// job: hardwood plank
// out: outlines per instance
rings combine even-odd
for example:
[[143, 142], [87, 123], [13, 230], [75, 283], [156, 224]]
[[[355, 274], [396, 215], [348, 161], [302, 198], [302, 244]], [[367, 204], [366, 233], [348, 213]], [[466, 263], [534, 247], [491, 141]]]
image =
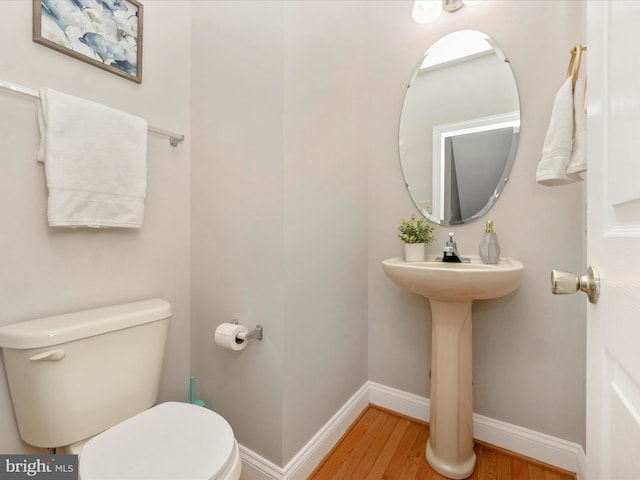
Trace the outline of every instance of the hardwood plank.
[[375, 418], [370, 424], [364, 436], [362, 438], [354, 440], [354, 444], [346, 460], [342, 463], [341, 467], [338, 471], [332, 478], [336, 480], [349, 480], [354, 478], [353, 471], [362, 463], [362, 459], [367, 453], [373, 441], [377, 438], [378, 432], [385, 422], [385, 416], [378, 411]]
[[476, 470], [479, 470], [479, 478], [483, 480], [496, 480], [497, 476], [498, 453], [494, 450], [484, 449], [483, 459], [480, 465], [476, 464]]
[[513, 475], [514, 479], [523, 480], [529, 480], [528, 464], [522, 460], [518, 458], [513, 458]]
[[496, 480], [510, 480], [514, 478], [513, 473], [513, 458], [501, 452], [500, 451], [498, 455], [497, 472]]
[[411, 423], [403, 436], [382, 477], [385, 480], [396, 480], [401, 478], [400, 473], [407, 461], [412, 446], [419, 434], [421, 427], [415, 423]]
[[476, 467], [474, 471], [469, 480], [481, 480], [481, 468], [478, 467], [484, 463], [484, 453], [485, 449], [483, 445], [476, 443], [474, 445], [474, 452], [476, 455]]
[[436, 477], [438, 475], [428, 464], [426, 460], [422, 463], [421, 463], [416, 473], [415, 478], [417, 480], [437, 480]]
[[392, 459], [395, 452], [411, 422], [406, 419], [400, 419], [397, 424], [383, 449], [366, 477], [363, 478], [366, 480], [378, 480], [382, 478], [384, 473]]
[[427, 464], [425, 456], [425, 450], [428, 437], [428, 430], [424, 428], [419, 428], [417, 436], [413, 444], [407, 453], [402, 470], [396, 478], [407, 480], [412, 480], [416, 479], [420, 480], [420, 477], [417, 477], [417, 472], [422, 464]]
[[561, 477], [560, 473], [556, 472], [553, 472], [548, 470], [544, 470], [544, 475], [545, 480], [562, 480]]
[[545, 480], [544, 478], [545, 476], [544, 471], [541, 467], [537, 465], [529, 464], [528, 466], [529, 480]]
[[352, 473], [352, 478], [366, 478], [367, 475], [371, 470], [394, 431], [400, 420], [399, 418], [391, 415], [382, 415], [384, 418], [384, 422], [371, 443], [369, 448], [362, 457], [361, 460]]

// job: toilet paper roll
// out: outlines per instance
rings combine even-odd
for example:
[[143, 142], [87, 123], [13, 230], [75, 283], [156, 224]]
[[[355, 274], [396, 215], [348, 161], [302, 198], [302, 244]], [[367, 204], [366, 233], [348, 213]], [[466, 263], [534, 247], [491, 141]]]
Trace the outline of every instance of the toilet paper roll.
[[229, 323], [223, 323], [216, 328], [215, 333], [215, 343], [222, 347], [237, 351], [244, 349], [247, 345], [249, 341], [239, 339], [238, 336], [242, 332], [245, 336], [248, 332], [248, 330], [245, 326]]

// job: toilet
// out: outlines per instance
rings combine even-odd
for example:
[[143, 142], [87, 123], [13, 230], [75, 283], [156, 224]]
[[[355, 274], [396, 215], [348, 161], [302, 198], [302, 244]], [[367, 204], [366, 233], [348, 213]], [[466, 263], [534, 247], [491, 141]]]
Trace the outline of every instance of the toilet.
[[16, 420], [22, 440], [31, 445], [79, 455], [79, 478], [83, 480], [112, 479], [239, 480], [241, 468], [239, 449], [230, 426], [223, 417], [204, 407], [178, 402], [156, 403], [171, 309], [170, 304], [160, 299], [147, 300], [32, 320], [0, 327], [0, 342]]

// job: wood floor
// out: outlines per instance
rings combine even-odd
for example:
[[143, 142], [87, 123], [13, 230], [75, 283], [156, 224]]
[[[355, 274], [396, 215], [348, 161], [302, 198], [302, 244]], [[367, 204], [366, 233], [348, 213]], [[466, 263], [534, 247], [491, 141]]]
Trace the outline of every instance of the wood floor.
[[[429, 436], [429, 425], [416, 420], [396, 414], [375, 406], [369, 406], [325, 458], [307, 480], [447, 480], [430, 468], [424, 457], [426, 443]], [[477, 456], [476, 467], [471, 479], [478, 480], [576, 480], [575, 474], [546, 465], [541, 463], [476, 441], [474, 450]]]

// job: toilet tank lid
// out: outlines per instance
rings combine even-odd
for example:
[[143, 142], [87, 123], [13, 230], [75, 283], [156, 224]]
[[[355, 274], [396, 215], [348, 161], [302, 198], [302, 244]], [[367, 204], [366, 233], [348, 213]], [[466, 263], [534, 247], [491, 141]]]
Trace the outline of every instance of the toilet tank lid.
[[172, 314], [171, 305], [160, 298], [116, 305], [37, 319], [21, 322], [0, 327], [0, 348], [22, 349], [39, 348], [57, 345], [68, 342], [169, 318]]

